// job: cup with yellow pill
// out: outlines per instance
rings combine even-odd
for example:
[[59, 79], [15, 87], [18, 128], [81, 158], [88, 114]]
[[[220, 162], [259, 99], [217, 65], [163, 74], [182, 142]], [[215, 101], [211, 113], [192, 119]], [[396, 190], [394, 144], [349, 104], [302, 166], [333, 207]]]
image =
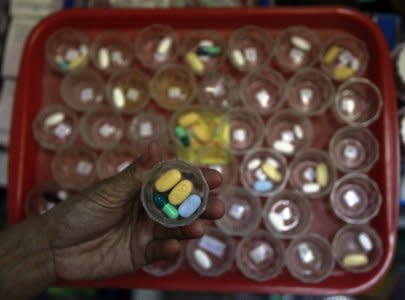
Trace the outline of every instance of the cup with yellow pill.
[[346, 34], [344, 35], [340, 35], [330, 40], [323, 49], [320, 56], [321, 66], [324, 71], [335, 81], [341, 82], [355, 76], [362, 76], [366, 71], [369, 59], [369, 54], [366, 44], [352, 35]]
[[181, 160], [175, 160], [163, 161], [157, 164], [149, 171], [144, 174], [141, 196], [141, 200], [145, 210], [151, 219], [161, 224], [166, 227], [176, 227], [188, 225], [195, 221], [205, 210], [207, 205], [209, 188], [207, 183], [200, 169]]
[[264, 148], [257, 148], [249, 151], [243, 158], [240, 168], [240, 175], [243, 186], [252, 194], [258, 196], [268, 196], [282, 190], [285, 186], [287, 181], [288, 175], [287, 161], [282, 155], [272, 150]]
[[307, 150], [303, 150], [296, 155], [289, 165], [289, 171], [290, 175], [289, 182], [295, 191], [309, 198], [319, 198], [324, 196], [329, 193], [336, 178], [336, 170], [330, 158], [326, 152], [315, 149], [309, 149]]
[[94, 65], [101, 71], [107, 73], [112, 73], [122, 68], [127, 68], [132, 64], [135, 54], [134, 48], [129, 37], [125, 33], [116, 31], [105, 31], [96, 35], [91, 45], [90, 52], [91, 59]]
[[183, 44], [183, 49], [184, 61], [193, 72], [198, 75], [202, 75], [210, 71], [218, 69], [223, 63], [225, 59], [226, 44], [223, 36], [216, 31], [206, 30], [200, 30], [189, 33], [185, 38]]
[[51, 35], [47, 41], [45, 48], [46, 58], [51, 68], [59, 72], [64, 73], [81, 68], [87, 65], [89, 60], [89, 43], [85, 34], [72, 28], [62, 28]]
[[375, 268], [382, 258], [383, 247], [381, 239], [376, 231], [367, 225], [346, 225], [337, 232], [332, 243], [332, 249], [335, 259], [340, 267], [346, 271], [353, 273], [365, 273], [370, 271]]
[[214, 112], [207, 107], [194, 105], [179, 110], [174, 114], [172, 116], [169, 125], [169, 131], [172, 140], [178, 148], [197, 149], [209, 144], [212, 140], [214, 136], [214, 129], [212, 125], [212, 119]]
[[239, 28], [233, 32], [230, 37], [228, 51], [228, 57], [233, 67], [239, 71], [244, 72], [251, 71], [257, 68], [267, 65], [272, 54], [274, 45], [270, 32], [263, 28], [262, 27], [249, 25]]

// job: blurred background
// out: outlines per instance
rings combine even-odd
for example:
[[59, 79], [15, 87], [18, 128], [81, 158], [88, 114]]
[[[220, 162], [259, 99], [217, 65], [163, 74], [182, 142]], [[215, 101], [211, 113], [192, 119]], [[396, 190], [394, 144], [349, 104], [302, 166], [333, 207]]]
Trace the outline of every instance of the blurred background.
[[[253, 6], [262, 7], [292, 5], [324, 5], [333, 4], [346, 5], [358, 8], [369, 15], [383, 30], [390, 49], [394, 49], [401, 41], [405, 41], [405, 1], [397, 0], [342, 0], [338, 1], [318, 0], [225, 0], [67, 0], [1, 0], [0, 5], [0, 48], [1, 62], [0, 85], [1, 89], [0, 98], [0, 230], [6, 226], [7, 192], [7, 170], [10, 123], [16, 81], [18, 74], [20, 59], [24, 46], [25, 40], [31, 30], [41, 19], [54, 12], [65, 9], [107, 7], [112, 8], [135, 7], [150, 8], [189, 7], [193, 6], [214, 8], [221, 7], [248, 7]], [[328, 297], [316, 297], [293, 295], [263, 295], [239, 294], [185, 293], [139, 290], [117, 290], [73, 289], [51, 288], [36, 299], [94, 299], [113, 300], [140, 299], [144, 300], [155, 299], [238, 299], [242, 300], [255, 299], [319, 299], [338, 300], [361, 299], [404, 299], [405, 289], [405, 176], [402, 181], [401, 196], [397, 203], [401, 206], [401, 215], [399, 225], [399, 237], [396, 258], [391, 271], [377, 288], [367, 294], [353, 298], [340, 296]]]

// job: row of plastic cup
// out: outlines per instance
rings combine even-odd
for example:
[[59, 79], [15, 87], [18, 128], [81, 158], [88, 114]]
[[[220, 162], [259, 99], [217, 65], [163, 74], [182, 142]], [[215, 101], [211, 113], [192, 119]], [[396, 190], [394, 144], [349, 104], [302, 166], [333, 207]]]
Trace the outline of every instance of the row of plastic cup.
[[169, 26], [156, 24], [147, 27], [136, 33], [135, 42], [124, 32], [117, 32], [111, 31], [98, 33], [90, 43], [86, 35], [71, 28], [64, 28], [54, 33], [48, 40], [46, 46], [46, 57], [51, 67], [60, 72], [65, 72], [85, 66], [91, 60], [98, 69], [104, 72], [111, 73], [118, 69], [130, 66], [136, 56], [144, 68], [154, 70], [166, 64], [176, 62], [179, 56], [183, 58], [194, 72], [200, 75], [218, 69], [223, 63], [227, 57], [234, 68], [242, 72], [251, 71], [269, 63], [274, 53], [277, 63], [284, 71], [293, 72], [305, 67], [312, 66], [320, 60], [323, 69], [335, 80], [342, 81], [354, 76], [360, 76], [364, 74], [368, 63], [368, 51], [363, 42], [350, 35], [339, 35], [331, 39], [322, 47], [317, 33], [306, 27], [300, 26], [288, 28], [280, 32], [274, 42], [270, 32], [263, 28], [256, 26], [245, 26], [232, 32], [227, 43], [224, 36], [219, 32], [211, 30], [196, 30], [186, 34], [182, 42], [175, 30]]
[[378, 117], [382, 106], [382, 101], [379, 89], [371, 82], [364, 78], [354, 78], [342, 84], [335, 93], [334, 85], [322, 71], [311, 68], [304, 69], [298, 72], [287, 82], [281, 74], [271, 69], [261, 68], [246, 75], [242, 80], [239, 88], [236, 80], [224, 73], [208, 73], [198, 85], [192, 73], [183, 65], [168, 65], [158, 70], [150, 82], [147, 75], [138, 70], [130, 69], [119, 70], [111, 76], [106, 84], [101, 76], [91, 69], [87, 68], [70, 73], [63, 81], [61, 87], [61, 95], [67, 105], [72, 108], [79, 111], [87, 111], [104, 102], [104, 98], [108, 99], [110, 105], [117, 111], [124, 114], [133, 114], [143, 109], [150, 100], [150, 95], [163, 108], [169, 110], [178, 110], [190, 104], [196, 95], [202, 105], [214, 108], [231, 108], [237, 106], [240, 98], [245, 107], [263, 116], [267, 116], [280, 108], [287, 98], [290, 107], [298, 113], [307, 116], [313, 116], [323, 114], [334, 101], [333, 108], [340, 120], [350, 124], [368, 126]]
[[[292, 240], [286, 250], [283, 242], [273, 237], [271, 233], [261, 230], [256, 231], [237, 242], [214, 227], [206, 227], [205, 233], [202, 238], [188, 242], [185, 252], [188, 264], [192, 269], [203, 276], [216, 277], [231, 271], [236, 256], [236, 266], [245, 277], [258, 281], [267, 281], [277, 277], [282, 271], [285, 265], [290, 274], [298, 280], [309, 283], [315, 283], [324, 280], [330, 276], [335, 267], [335, 262], [346, 271], [356, 273], [368, 272], [379, 263], [382, 253], [382, 243], [377, 233], [367, 225], [347, 225], [340, 229], [335, 235], [331, 244], [322, 236], [314, 234], [308, 234]], [[183, 252], [181, 252], [177, 259], [153, 264], [142, 269], [153, 276], [166, 276], [178, 270], [183, 264]]]

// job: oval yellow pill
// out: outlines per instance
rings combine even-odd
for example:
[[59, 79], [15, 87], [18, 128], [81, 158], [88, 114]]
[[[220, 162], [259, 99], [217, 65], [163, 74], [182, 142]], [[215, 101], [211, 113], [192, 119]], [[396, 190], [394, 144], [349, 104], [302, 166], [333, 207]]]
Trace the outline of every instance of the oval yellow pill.
[[191, 181], [189, 180], [183, 180], [177, 184], [170, 192], [168, 198], [170, 203], [174, 205], [178, 205], [182, 203], [191, 193], [193, 189], [193, 185]]
[[199, 122], [193, 125], [192, 130], [194, 137], [195, 137], [201, 142], [205, 143], [209, 141], [211, 136], [210, 129], [206, 123], [202, 121]]
[[328, 170], [326, 164], [322, 163], [321, 163], [317, 165], [316, 170], [316, 175], [317, 183], [322, 187], [326, 187], [328, 183], [329, 180], [328, 175]]
[[275, 168], [270, 164], [268, 163], [264, 163], [261, 168], [263, 171], [268, 177], [268, 178], [274, 182], [280, 182], [282, 179], [282, 174]]
[[189, 52], [186, 56], [186, 59], [188, 63], [195, 73], [203, 73], [204, 69], [204, 65], [202, 61], [200, 59], [197, 54], [193, 52]]
[[348, 78], [354, 75], [354, 70], [350, 67], [338, 67], [334, 69], [333, 75], [334, 79], [339, 80], [343, 80]]
[[338, 55], [341, 50], [341, 48], [336, 46], [333, 46], [328, 50], [324, 56], [323, 60], [325, 64], [330, 64], [336, 59]]
[[366, 265], [369, 261], [367, 256], [365, 254], [359, 253], [355, 253], [353, 254], [347, 254], [343, 259], [342, 264], [347, 267], [358, 267]]
[[190, 112], [188, 113], [187, 113], [178, 118], [177, 123], [181, 126], [185, 128], [186, 128], [196, 123], [200, 120], [200, 115], [194, 112]]
[[165, 192], [171, 189], [172, 188], [181, 180], [182, 176], [179, 170], [175, 169], [170, 169], [164, 173], [156, 180], [155, 185], [155, 189], [159, 192]]

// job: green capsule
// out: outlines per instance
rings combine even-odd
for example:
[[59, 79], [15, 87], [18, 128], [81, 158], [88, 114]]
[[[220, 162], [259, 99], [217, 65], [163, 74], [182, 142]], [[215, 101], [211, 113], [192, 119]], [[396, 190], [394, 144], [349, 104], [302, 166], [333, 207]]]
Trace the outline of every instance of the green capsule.
[[204, 55], [213, 56], [221, 54], [221, 48], [217, 46], [209, 46], [205, 47], [199, 47], [197, 50], [197, 54], [200, 55]]
[[165, 215], [171, 219], [177, 219], [179, 216], [178, 210], [172, 204], [168, 203], [162, 208], [162, 210], [165, 214]]
[[181, 126], [176, 126], [176, 134], [180, 139], [188, 135], [187, 134], [187, 133], [185, 129]]
[[156, 206], [160, 209], [162, 209], [167, 203], [168, 205], [168, 199], [166, 195], [166, 194], [155, 192], [153, 198], [153, 200]]
[[183, 146], [188, 147], [190, 146], [190, 141], [188, 136], [183, 137], [181, 139], [181, 143], [182, 141]]

